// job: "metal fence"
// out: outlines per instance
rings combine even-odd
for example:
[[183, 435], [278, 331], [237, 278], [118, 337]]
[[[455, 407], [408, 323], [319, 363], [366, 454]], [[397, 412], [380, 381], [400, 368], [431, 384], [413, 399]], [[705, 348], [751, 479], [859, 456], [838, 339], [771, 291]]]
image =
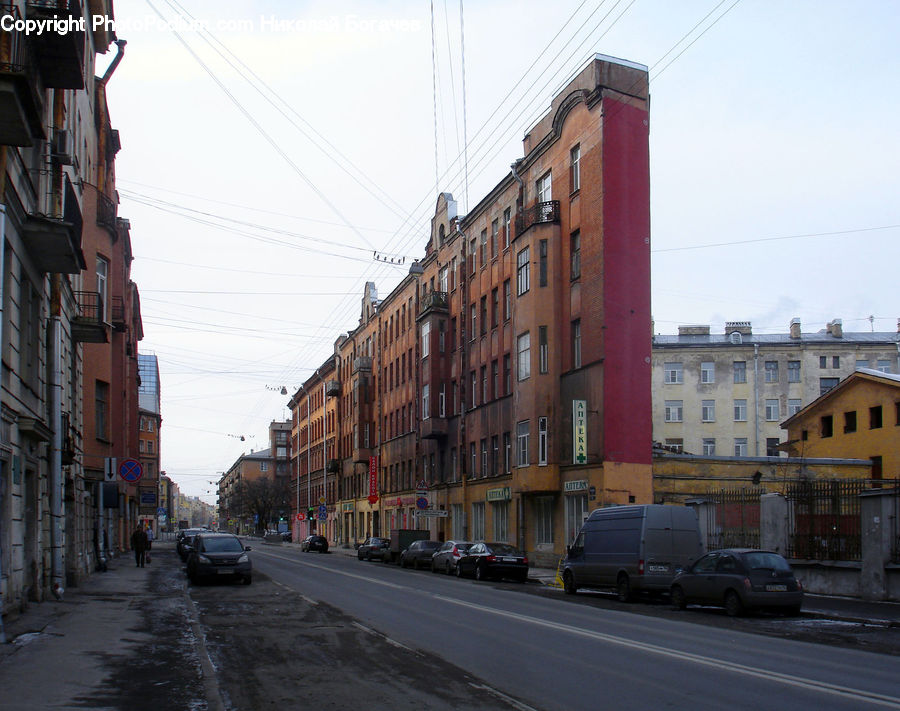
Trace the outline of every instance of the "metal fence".
[[893, 494], [891, 508], [891, 541], [890, 562], [896, 564], [900, 564], [900, 479], [887, 483], [888, 486], [893, 488]]
[[786, 496], [789, 503], [789, 518], [788, 555], [796, 559], [855, 561], [861, 559], [861, 505], [859, 496], [862, 491], [872, 488], [869, 480], [794, 481], [788, 485]]
[[737, 547], [760, 548], [760, 497], [766, 491], [762, 488], [750, 487], [743, 488], [721, 489], [708, 491], [705, 498], [710, 505], [706, 507], [707, 525], [707, 550]]

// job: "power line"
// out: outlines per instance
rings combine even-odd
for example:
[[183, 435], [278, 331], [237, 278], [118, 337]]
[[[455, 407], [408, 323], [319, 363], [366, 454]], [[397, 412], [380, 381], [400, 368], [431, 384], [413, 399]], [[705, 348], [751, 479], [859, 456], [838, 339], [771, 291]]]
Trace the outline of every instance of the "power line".
[[836, 236], [899, 228], [899, 224], [881, 226], [860, 228], [836, 231], [816, 233], [809, 233], [763, 238], [759, 238], [727, 242], [657, 249], [651, 250], [651, 253], [673, 252], [735, 246], [754, 243], [760, 243], [814, 237]]

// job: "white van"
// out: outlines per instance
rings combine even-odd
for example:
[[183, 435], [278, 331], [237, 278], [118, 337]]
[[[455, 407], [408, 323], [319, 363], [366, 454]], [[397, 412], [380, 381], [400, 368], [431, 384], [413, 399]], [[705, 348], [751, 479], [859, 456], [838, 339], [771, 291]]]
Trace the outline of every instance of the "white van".
[[580, 587], [616, 589], [620, 601], [627, 602], [635, 591], [652, 591], [667, 592], [676, 573], [687, 567], [704, 553], [696, 511], [688, 507], [660, 505], [634, 505], [604, 508], [593, 511], [583, 525], [573, 544], [568, 547], [563, 572], [564, 592], [573, 595]]

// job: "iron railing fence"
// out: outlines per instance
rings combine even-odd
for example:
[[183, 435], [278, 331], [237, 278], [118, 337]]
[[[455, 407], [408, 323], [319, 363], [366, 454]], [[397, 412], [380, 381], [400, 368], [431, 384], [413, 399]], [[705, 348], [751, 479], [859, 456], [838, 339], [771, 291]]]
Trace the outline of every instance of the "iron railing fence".
[[788, 484], [786, 494], [789, 515], [788, 556], [794, 558], [816, 560], [856, 561], [861, 559], [861, 505], [859, 495], [865, 490], [872, 488], [869, 480], [821, 480], [792, 482]]
[[741, 487], [739, 488], [726, 488], [707, 491], [705, 500], [712, 505], [706, 507], [707, 525], [707, 550], [739, 547], [760, 548], [760, 497], [766, 491], [760, 487]]

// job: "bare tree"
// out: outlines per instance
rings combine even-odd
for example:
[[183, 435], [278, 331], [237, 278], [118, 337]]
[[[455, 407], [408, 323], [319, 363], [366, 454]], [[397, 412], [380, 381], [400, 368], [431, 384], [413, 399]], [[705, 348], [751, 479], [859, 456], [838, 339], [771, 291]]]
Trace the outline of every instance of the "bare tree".
[[243, 513], [256, 516], [256, 532], [265, 531], [267, 524], [285, 511], [289, 500], [289, 483], [287, 477], [265, 477], [241, 482], [236, 489], [236, 497], [242, 502]]

